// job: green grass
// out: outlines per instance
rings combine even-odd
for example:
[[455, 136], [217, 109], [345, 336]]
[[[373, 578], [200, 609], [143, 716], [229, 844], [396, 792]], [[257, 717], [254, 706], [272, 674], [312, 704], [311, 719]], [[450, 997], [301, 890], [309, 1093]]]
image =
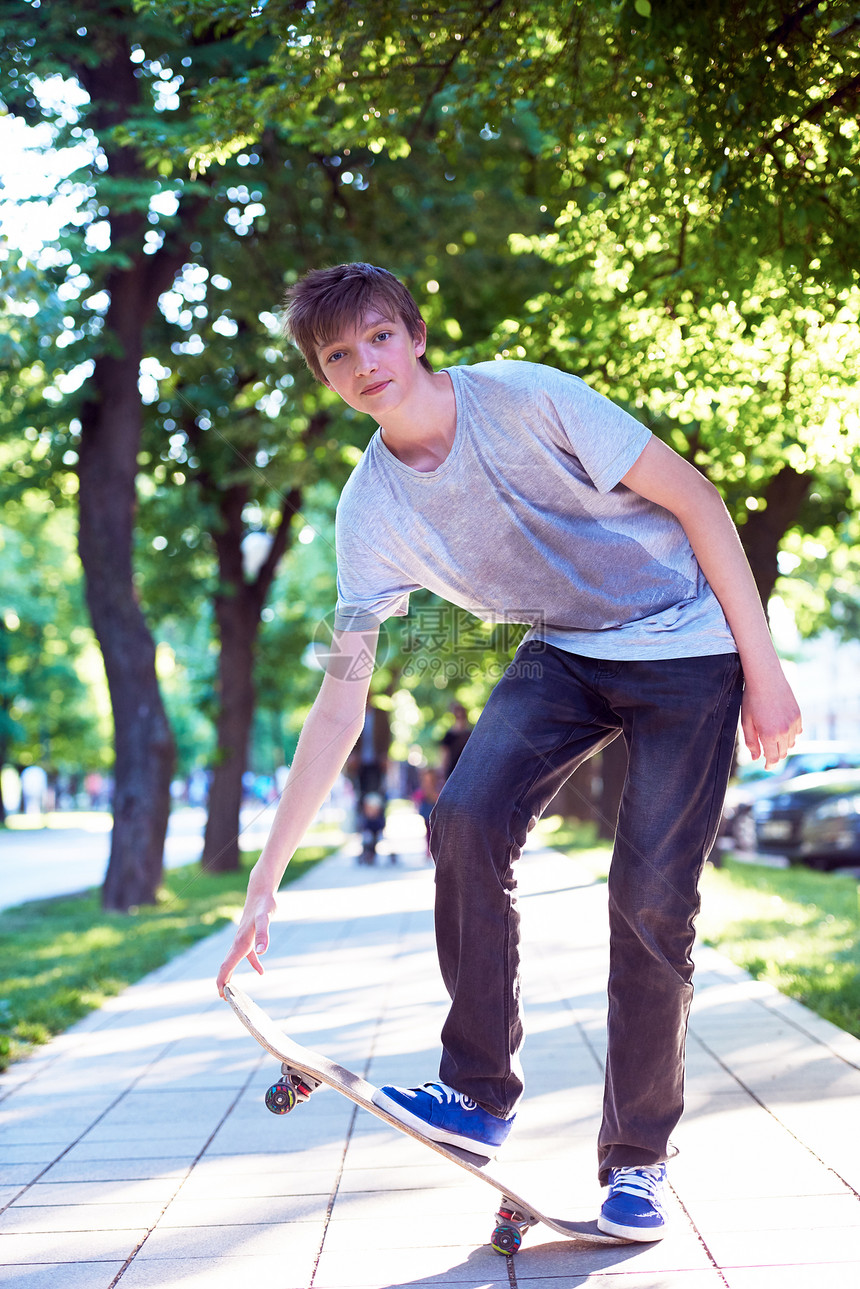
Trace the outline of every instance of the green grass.
[[702, 911], [698, 924], [700, 938], [716, 947], [756, 978], [764, 980], [853, 1035], [860, 1037], [860, 902], [857, 879], [799, 868], [778, 869], [728, 860], [719, 870], [708, 865], [702, 882]]
[[[248, 873], [258, 854], [246, 853], [239, 872], [214, 875], [204, 873], [197, 864], [167, 871], [157, 904], [143, 907], [128, 916], [102, 911], [97, 889], [79, 896], [34, 901], [0, 912], [0, 1071], [25, 1054], [36, 1044], [44, 1043], [118, 992], [234, 919], [243, 906]], [[337, 847], [318, 843], [298, 850], [287, 871], [283, 883], [291, 883]]]
[[112, 816], [108, 811], [65, 810], [22, 815], [18, 814], [8, 815], [3, 826], [10, 831], [18, 832], [25, 831], [37, 831], [45, 828], [63, 830], [75, 828], [96, 832], [110, 832], [112, 827]]
[[[698, 938], [721, 951], [756, 978], [764, 980], [853, 1035], [860, 1037], [860, 893], [856, 879], [797, 867], [782, 869], [739, 862], [729, 857], [719, 869], [707, 864], [702, 881], [702, 910], [698, 922]], [[585, 861], [597, 881], [607, 879], [611, 846], [596, 842], [593, 826], [553, 817], [538, 824], [538, 836], [544, 843]]]

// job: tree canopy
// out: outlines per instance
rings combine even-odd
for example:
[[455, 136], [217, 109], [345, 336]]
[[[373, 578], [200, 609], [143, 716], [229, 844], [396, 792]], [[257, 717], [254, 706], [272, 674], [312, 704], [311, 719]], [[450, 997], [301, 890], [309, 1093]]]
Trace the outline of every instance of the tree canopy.
[[[434, 364], [520, 356], [565, 367], [629, 407], [718, 484], [741, 528], [764, 600], [782, 568], [811, 589], [795, 597], [806, 630], [826, 619], [856, 629], [856, 568], [842, 551], [856, 514], [860, 430], [857, 247], [859, 22], [850, 3], [642, 0], [456, 4], [275, 0], [252, 7], [229, 0], [121, 0], [68, 6], [0, 0], [0, 101], [20, 120], [52, 130], [47, 148], [75, 147], [78, 167], [57, 189], [67, 215], [60, 236], [28, 257], [8, 247], [1, 271], [8, 309], [0, 327], [4, 496], [39, 495], [78, 509], [90, 605], [114, 685], [143, 685], [142, 675], [119, 677], [132, 637], [147, 674], [149, 710], [159, 703], [153, 630], [178, 664], [168, 691], [184, 678], [214, 720], [239, 669], [222, 650], [238, 622], [253, 623], [241, 668], [265, 678], [265, 704], [305, 702], [309, 673], [296, 671], [331, 587], [333, 556], [314, 565], [313, 594], [294, 570], [308, 567], [307, 507], [330, 506], [370, 429], [314, 382], [278, 339], [276, 317], [283, 288], [311, 266], [359, 258], [383, 263], [405, 279], [426, 315]], [[414, 637], [395, 638], [376, 684], [411, 689], [429, 717], [445, 698], [436, 677], [417, 674]], [[175, 717], [184, 758], [200, 735], [197, 721]], [[219, 726], [217, 763], [246, 736]], [[453, 663], [452, 678], [480, 705], [480, 686]], [[496, 645], [483, 637], [465, 648], [487, 662]], [[817, 549], [834, 553], [823, 582]], [[222, 651], [222, 672], [208, 646], [214, 632]], [[131, 633], [110, 644], [117, 621]], [[146, 736], [164, 746], [163, 727]]]

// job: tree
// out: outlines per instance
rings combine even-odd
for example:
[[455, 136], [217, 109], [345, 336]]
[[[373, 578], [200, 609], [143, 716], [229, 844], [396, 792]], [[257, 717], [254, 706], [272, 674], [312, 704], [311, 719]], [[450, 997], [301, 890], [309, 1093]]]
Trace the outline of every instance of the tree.
[[513, 249], [544, 257], [557, 270], [548, 291], [534, 295], [524, 320], [503, 323], [477, 353], [513, 351], [562, 363], [637, 409], [723, 488], [739, 522], [763, 597], [774, 585], [779, 540], [798, 519], [819, 468], [843, 462], [856, 446], [856, 381], [843, 379], [846, 354], [857, 357], [856, 174], [860, 80], [857, 19], [852, 3], [786, 5], [775, 0], [712, 0], [693, 9], [679, 2], [547, 3], [511, 8], [489, 1], [466, 13], [455, 5], [424, 8], [389, 0], [360, 11], [335, 0], [302, 7], [275, 0], [250, 21], [240, 6], [196, 2], [173, 6], [200, 21], [217, 11], [221, 31], [239, 42], [264, 28], [274, 39], [270, 67], [249, 77], [238, 104], [223, 84], [209, 86], [196, 106], [201, 133], [193, 163], [202, 166], [252, 134], [273, 113], [288, 121], [297, 136], [313, 137], [320, 114], [335, 108], [342, 137], [397, 156], [409, 150], [431, 118], [437, 143], [455, 157], [464, 131], [483, 118], [491, 131], [508, 132], [518, 103], [527, 102], [542, 156], [558, 166], [550, 210], [556, 225], [552, 235], [514, 239]]
[[97, 144], [90, 175], [90, 212], [82, 235], [68, 234], [76, 257], [74, 265], [78, 291], [100, 287], [107, 300], [100, 327], [74, 330], [65, 336], [93, 366], [77, 404], [79, 499], [79, 550], [85, 574], [87, 603], [104, 658], [114, 718], [115, 738], [114, 830], [102, 900], [107, 908], [125, 909], [154, 900], [160, 878], [175, 752], [155, 673], [155, 647], [135, 592], [132, 563], [136, 465], [142, 425], [138, 380], [146, 327], [185, 256], [182, 225], [165, 226], [160, 245], [146, 244], [150, 202], [158, 187], [135, 145], [123, 136], [123, 125], [131, 116], [157, 110], [157, 93], [137, 73], [129, 34], [134, 16], [131, 5], [76, 6], [76, 13], [32, 4], [22, 23], [19, 5], [0, 8], [8, 66], [1, 95], [9, 107], [34, 120], [41, 114], [33, 83], [40, 77], [58, 73], [74, 77], [87, 93], [86, 125]]
[[[77, 316], [64, 318], [62, 336], [79, 369], [92, 362], [72, 409], [71, 436], [80, 458], [81, 549], [93, 618], [103, 643], [117, 715], [117, 827], [106, 895], [109, 904], [140, 902], [157, 882], [159, 841], [166, 818], [171, 753], [155, 677], [154, 646], [138, 607], [131, 556], [142, 417], [137, 381], [143, 362], [158, 361], [170, 413], [152, 427], [172, 441], [179, 426], [187, 447], [182, 460], [201, 492], [220, 566], [215, 608], [222, 644], [217, 806], [207, 831], [206, 854], [235, 862], [239, 789], [253, 700], [250, 672], [259, 614], [277, 560], [288, 543], [290, 512], [299, 503], [302, 480], [333, 466], [332, 452], [306, 452], [329, 419], [305, 381], [298, 383], [308, 410], [293, 447], [281, 456], [291, 465], [281, 489], [287, 498], [258, 578], [244, 578], [241, 547], [248, 533], [242, 512], [254, 501], [245, 463], [266, 455], [269, 480], [275, 454], [257, 405], [281, 393], [259, 351], [272, 345], [259, 331], [260, 304], [271, 305], [281, 293], [284, 269], [295, 276], [316, 260], [319, 245], [340, 245], [342, 258], [354, 257], [386, 207], [384, 245], [394, 240], [392, 215], [414, 237], [417, 211], [439, 250], [448, 238], [447, 256], [468, 246], [477, 266], [486, 268], [492, 253], [477, 244], [482, 221], [473, 219], [460, 185], [461, 220], [477, 227], [464, 230], [462, 246], [435, 215], [442, 193], [450, 206], [451, 180], [443, 153], [433, 147], [398, 186], [408, 197], [393, 205], [368, 173], [385, 162], [372, 148], [348, 149], [350, 172], [329, 146], [290, 155], [285, 132], [267, 128], [251, 151], [206, 173], [208, 201], [175, 174], [179, 158], [193, 146], [183, 134], [188, 113], [175, 109], [158, 85], [198, 87], [206, 72], [234, 81], [238, 64], [254, 73], [265, 58], [254, 41], [240, 49], [203, 24], [194, 38], [161, 29], [147, 12], [137, 21], [129, 5], [112, 6], [93, 46], [83, 13], [56, 17], [34, 4], [35, 54], [29, 37], [15, 45], [6, 98], [33, 117], [39, 110], [30, 90], [33, 75], [60, 67], [88, 90], [87, 126], [95, 148], [81, 237], [72, 235], [76, 259], [59, 284], [70, 303], [77, 293]], [[236, 328], [235, 362], [221, 367], [214, 347], [203, 389], [186, 336], [168, 343], [182, 355], [183, 376], [156, 338], [159, 300], [194, 288], [193, 265], [222, 269], [238, 256], [237, 233], [249, 235], [242, 250], [256, 256], [262, 276], [210, 322]], [[244, 187], [241, 167], [266, 161], [265, 190], [293, 210], [293, 245]], [[222, 438], [201, 429], [212, 394], [219, 412], [231, 404], [236, 417]], [[135, 802], [153, 826], [143, 842], [125, 817], [125, 802]], [[467, 312], [478, 317], [491, 296], [487, 273]], [[136, 862], [148, 854], [141, 884], [124, 868], [123, 853]], [[317, 148], [340, 123], [319, 118]], [[321, 208], [320, 218], [297, 205], [296, 194], [307, 189], [308, 209]], [[414, 246], [409, 253], [428, 265], [437, 258]], [[498, 155], [493, 165], [516, 175], [519, 157], [500, 165]], [[496, 251], [495, 271], [516, 282]], [[434, 171], [438, 195], [428, 198], [427, 181]], [[140, 728], [140, 710], [151, 715], [151, 729]], [[273, 183], [283, 166], [300, 168]], [[455, 276], [453, 271], [437, 270], [442, 283]], [[181, 48], [183, 73], [173, 69]], [[174, 388], [182, 410], [170, 406]], [[445, 323], [459, 337], [462, 324]]]
[[[306, 493], [322, 478], [340, 488], [367, 438], [368, 427], [313, 381], [297, 360], [285, 362], [273, 312], [285, 286], [319, 260], [402, 257], [417, 290], [427, 293], [428, 314], [440, 316], [441, 332], [484, 334], [500, 301], [522, 299], [533, 279], [534, 265], [525, 260], [511, 273], [505, 245], [505, 227], [534, 227], [541, 217], [521, 183], [522, 138], [505, 154], [477, 135], [463, 145], [464, 160], [483, 162], [484, 181], [495, 184], [496, 205], [475, 211], [470, 165], [464, 165], [459, 183], [431, 141], [423, 140], [410, 159], [394, 163], [357, 147], [347, 157], [298, 146], [273, 125], [254, 146], [211, 172], [211, 200], [195, 227], [197, 250], [161, 303], [164, 324], [152, 331], [150, 360], [158, 376], [147, 419], [160, 492], [182, 478], [184, 528], [189, 518], [187, 493], [192, 490], [215, 555], [214, 612], [219, 645], [217, 739], [203, 863], [219, 869], [238, 865], [239, 804], [255, 701], [254, 671], [262, 610], [280, 559], [289, 550]], [[457, 288], [457, 262], [462, 254], [482, 288], [471, 292], [460, 323], [445, 315], [441, 306]], [[168, 558], [177, 545], [162, 534], [160, 541]], [[250, 546], [263, 552], [248, 572]]]
[[[257, 11], [229, 0], [140, 1], [70, 14], [33, 3], [7, 39], [2, 97], [18, 112], [39, 117], [32, 78], [61, 69], [89, 88], [93, 156], [72, 269], [58, 262], [53, 271], [73, 323], [60, 323], [66, 366], [94, 363], [62, 406], [71, 426], [80, 414], [82, 504], [91, 511], [102, 444], [111, 449], [120, 486], [101, 497], [122, 504], [113, 562], [136, 635], [129, 549], [136, 449], [142, 418], [148, 423], [152, 466], [196, 481], [221, 561], [218, 618], [225, 636], [261, 608], [238, 558], [249, 529], [265, 527], [285, 549], [290, 537], [277, 498], [311, 482], [329, 443], [351, 438], [351, 418], [339, 415], [315, 442], [301, 442], [318, 413], [334, 414], [303, 376], [283, 385], [259, 329], [259, 300], [245, 278], [235, 313], [214, 304], [223, 260], [247, 264], [263, 249], [289, 278], [321, 258], [381, 258], [413, 284], [435, 332], [461, 345], [461, 357], [514, 354], [562, 364], [630, 405], [715, 480], [740, 521], [764, 597], [774, 580], [778, 546], [791, 523], [818, 523], [846, 501], [841, 469], [852, 450], [854, 381], [842, 375], [856, 350], [855, 196], [857, 55], [848, 4], [786, 6], [766, 0], [722, 4], [541, 2], [524, 8], [486, 0], [469, 10], [385, 0], [364, 8], [326, 0], [310, 5], [273, 0]], [[99, 426], [112, 380], [127, 431], [122, 461]], [[142, 359], [158, 364], [158, 395], [144, 419], [135, 392]], [[230, 421], [228, 469], [218, 457], [212, 410]], [[157, 291], [167, 277], [183, 304], [172, 324]], [[222, 692], [251, 665], [253, 641], [243, 640], [242, 667], [222, 670]], [[218, 323], [232, 357], [221, 365], [206, 327]], [[288, 432], [286, 453], [271, 455], [268, 420]], [[100, 528], [82, 515], [82, 552]], [[202, 298], [191, 300], [198, 268], [209, 274]], [[241, 759], [239, 726], [226, 740]], [[266, 486], [253, 482], [262, 451]], [[268, 265], [258, 276], [275, 295]], [[166, 338], [164, 321], [186, 334]]]

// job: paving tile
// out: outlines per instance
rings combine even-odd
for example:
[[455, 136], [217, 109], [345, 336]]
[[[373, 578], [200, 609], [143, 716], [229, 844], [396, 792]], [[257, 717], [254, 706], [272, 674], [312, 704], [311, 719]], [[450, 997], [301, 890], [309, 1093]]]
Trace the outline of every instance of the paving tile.
[[314, 1289], [354, 1289], [358, 1282], [373, 1286], [408, 1285], [417, 1281], [422, 1285], [479, 1285], [494, 1289], [509, 1289], [510, 1283], [504, 1259], [488, 1248], [475, 1249], [471, 1247], [453, 1245], [423, 1249], [420, 1258], [420, 1269], [416, 1269], [416, 1254], [410, 1250], [381, 1250], [371, 1255], [363, 1252], [358, 1267], [356, 1254], [347, 1252], [328, 1253], [323, 1249], [313, 1281]]
[[0, 1185], [13, 1187], [19, 1189], [33, 1181], [46, 1169], [46, 1163], [38, 1163], [8, 1164], [4, 1162], [0, 1164]]
[[286, 1281], [308, 1282], [322, 1240], [323, 1222], [295, 1222], [287, 1224], [275, 1223], [191, 1227], [183, 1229], [156, 1229], [136, 1256], [136, 1260], [141, 1262], [195, 1258], [216, 1264], [219, 1259], [250, 1256], [281, 1257]]
[[189, 1229], [204, 1226], [283, 1223], [324, 1219], [328, 1210], [329, 1192], [314, 1195], [306, 1193], [288, 1196], [238, 1198], [178, 1199], [170, 1204], [159, 1224], [159, 1229], [180, 1228]]
[[102, 1204], [75, 1204], [40, 1206], [22, 1204], [10, 1206], [0, 1216], [0, 1234], [17, 1233], [97, 1231], [126, 1230], [132, 1228], [149, 1228], [157, 1222], [163, 1210], [163, 1203], [138, 1203]]
[[65, 1161], [76, 1164], [89, 1162], [128, 1159], [134, 1161], [164, 1158], [168, 1150], [175, 1159], [186, 1159], [188, 1166], [196, 1159], [205, 1143], [205, 1138], [200, 1136], [187, 1139], [176, 1133], [172, 1137], [160, 1136], [154, 1139], [140, 1138], [101, 1141], [85, 1139], [72, 1147], [63, 1157]]
[[734, 1233], [761, 1230], [767, 1232], [802, 1230], [823, 1231], [835, 1228], [854, 1228], [855, 1237], [860, 1237], [860, 1203], [855, 1195], [844, 1191], [820, 1195], [759, 1196], [755, 1198], [710, 1199], [702, 1200], [685, 1193], [684, 1200], [689, 1215], [707, 1242], [713, 1232]]
[[812, 1152], [823, 1160], [848, 1185], [860, 1194], [860, 1125], [857, 1118], [858, 1097], [828, 1097], [818, 1101], [798, 1103], [792, 1100], [780, 1100], [772, 1106], [773, 1113], [788, 1130], [806, 1144]]
[[339, 1168], [344, 1155], [344, 1144], [341, 1140], [308, 1147], [297, 1142], [294, 1149], [272, 1150], [267, 1152], [250, 1150], [244, 1152], [222, 1153], [217, 1150], [216, 1143], [209, 1147], [194, 1168], [194, 1175], [207, 1174], [226, 1176], [277, 1174], [304, 1174], [322, 1169]]
[[235, 1100], [234, 1089], [207, 1089], [148, 1091], [132, 1090], [111, 1109], [103, 1121], [119, 1124], [137, 1124], [144, 1121], [154, 1126], [164, 1123], [194, 1123], [203, 1119], [220, 1119], [228, 1110]]
[[57, 1159], [67, 1148], [69, 1140], [57, 1140], [17, 1145], [12, 1144], [3, 1147], [3, 1164], [4, 1168], [14, 1165], [39, 1165], [43, 1167]]
[[186, 1150], [193, 1156], [199, 1155], [210, 1139], [215, 1127], [215, 1123], [198, 1127], [193, 1123], [159, 1123], [148, 1125], [144, 1122], [121, 1124], [105, 1121], [94, 1128], [76, 1142], [74, 1148], [77, 1152], [95, 1157], [97, 1152], [103, 1153], [104, 1157], [115, 1156], [118, 1148], [124, 1143], [126, 1154], [164, 1154], [174, 1148]]
[[72, 1153], [61, 1159], [41, 1175], [40, 1182], [53, 1184], [63, 1182], [79, 1183], [116, 1181], [122, 1183], [138, 1180], [165, 1178], [181, 1179], [188, 1173], [191, 1161], [187, 1157], [157, 1156], [144, 1158], [82, 1159]]
[[147, 1234], [145, 1227], [137, 1230], [51, 1232], [29, 1233], [9, 1232], [0, 1239], [0, 1265], [9, 1266], [62, 1262], [67, 1263], [105, 1261], [124, 1261]]
[[[339, 1193], [379, 1191], [420, 1191], [457, 1185], [457, 1172], [445, 1164], [441, 1166], [416, 1164], [409, 1166], [386, 1168], [367, 1168], [345, 1169], [340, 1182]], [[477, 1180], [476, 1185], [485, 1185]]]
[[685, 1126], [697, 1118], [705, 1118], [711, 1115], [736, 1114], [750, 1109], [750, 1095], [735, 1083], [728, 1087], [712, 1086], [709, 1080], [692, 1078], [688, 1081], [685, 1093], [685, 1108], [682, 1122]]
[[[809, 1289], [811, 1274], [810, 1266], [805, 1264], [798, 1266], [775, 1265], [748, 1267], [732, 1267], [722, 1270], [729, 1289]], [[828, 1264], [826, 1268], [826, 1289], [856, 1289], [860, 1282], [860, 1261], [854, 1261]]]
[[[816, 1267], [827, 1268], [828, 1264], [857, 1260], [859, 1242], [857, 1226], [851, 1228], [818, 1230], [805, 1227], [798, 1230], [765, 1230], [760, 1228], [753, 1231], [708, 1232], [708, 1247], [718, 1264], [725, 1267], [754, 1266], [778, 1266], [805, 1265], [809, 1271]], [[829, 1288], [829, 1272], [824, 1270]]]
[[395, 1129], [385, 1127], [383, 1131], [367, 1135], [356, 1134], [351, 1138], [344, 1157], [344, 1167], [350, 1170], [357, 1168], [394, 1168], [423, 1164], [428, 1167], [437, 1168], [441, 1165], [450, 1170], [457, 1167], [439, 1155], [432, 1152], [425, 1146]]
[[588, 1273], [597, 1277], [610, 1273], [646, 1273], [711, 1271], [713, 1264], [692, 1228], [684, 1228], [675, 1224], [664, 1240], [650, 1244], [605, 1245], [574, 1240], [561, 1240], [547, 1227], [534, 1227], [527, 1234], [516, 1260], [518, 1279], [522, 1268], [523, 1274], [551, 1276]]
[[409, 1215], [401, 1211], [396, 1222], [391, 1219], [386, 1203], [378, 1204], [375, 1217], [336, 1217], [327, 1227], [323, 1251], [333, 1254], [350, 1252], [373, 1255], [380, 1251], [412, 1249], [421, 1260], [425, 1250], [453, 1244], [464, 1246], [479, 1247], [488, 1241], [494, 1228], [492, 1212], [431, 1214], [420, 1201]]
[[[722, 1142], [712, 1138], [706, 1142], [692, 1141], [685, 1133], [682, 1152], [669, 1166], [671, 1183], [682, 1195], [700, 1199], [718, 1199], [728, 1194], [753, 1201], [765, 1191], [770, 1195], [827, 1195], [832, 1193], [836, 1179], [829, 1169], [800, 1146], [782, 1145], [763, 1149], [753, 1132], [747, 1139], [741, 1126], [724, 1125]], [[763, 1168], [738, 1169], [738, 1141], [751, 1159], [761, 1159]]]
[[338, 1169], [298, 1171], [294, 1170], [260, 1173], [241, 1173], [204, 1171], [199, 1165], [182, 1186], [179, 1196], [182, 1200], [202, 1200], [208, 1202], [220, 1199], [241, 1201], [247, 1199], [309, 1195], [331, 1195], [337, 1184]]
[[180, 1184], [180, 1179], [167, 1177], [154, 1179], [75, 1182], [42, 1182], [28, 1188], [19, 1202], [31, 1206], [96, 1205], [107, 1203], [120, 1204], [145, 1203], [149, 1202], [165, 1204], [172, 1198]]
[[[212, 976], [233, 934], [227, 927], [87, 1018], [27, 1063], [27, 1076], [0, 1077], [0, 1124], [5, 1125], [0, 1201], [11, 1200], [0, 1246], [0, 1281], [29, 1289], [105, 1289], [158, 1214], [164, 1213], [124, 1274], [120, 1289], [227, 1288], [247, 1281], [262, 1289], [306, 1289], [322, 1244], [315, 1289], [375, 1289], [396, 1283], [508, 1289], [510, 1269], [518, 1283], [558, 1289], [587, 1284], [605, 1289], [797, 1289], [821, 1265], [830, 1289], [858, 1285], [856, 1201], [836, 1174], [860, 1184], [855, 1122], [860, 1044], [700, 946], [689, 1050], [687, 1112], [677, 1135], [683, 1152], [670, 1168], [673, 1185], [726, 1270], [722, 1279], [682, 1214], [665, 1241], [649, 1246], [598, 1246], [559, 1240], [547, 1227], [531, 1229], [513, 1265], [487, 1248], [497, 1198], [483, 1180], [472, 1179], [331, 1093], [320, 1093], [295, 1116], [274, 1120], [261, 1101], [277, 1069], [212, 993]], [[422, 864], [364, 871], [348, 856], [320, 866], [293, 888], [274, 925], [265, 979], [246, 974], [251, 992], [294, 1036], [380, 1082], [419, 1083], [437, 1068], [439, 1027], [447, 1009], [432, 942], [432, 872]], [[541, 852], [521, 863], [527, 1094], [498, 1172], [554, 1211], [593, 1217], [601, 1197], [594, 1176], [605, 1047], [605, 891], [572, 860]], [[50, 1099], [60, 1077], [66, 1094], [62, 1111]], [[737, 1171], [739, 1142], [746, 1158], [763, 1164]], [[325, 1243], [325, 1216], [332, 1193], [335, 1198]]]
[[[291, 1280], [286, 1278], [285, 1260], [282, 1255], [260, 1256], [242, 1253], [241, 1257], [222, 1257], [216, 1262], [206, 1258], [135, 1260], [124, 1274], [120, 1283], [122, 1289], [235, 1289], [242, 1285], [253, 1286], [253, 1289], [304, 1289], [311, 1282], [308, 1276]], [[45, 1289], [57, 1289], [56, 1285], [46, 1286]]]
[[26, 1145], [32, 1142], [67, 1142], [87, 1131], [110, 1106], [110, 1098], [97, 1108], [79, 1107], [71, 1097], [65, 1106], [58, 1106], [46, 1111], [44, 1105], [44, 1098], [37, 1098], [34, 1104], [15, 1117], [9, 1116], [0, 1130], [0, 1149], [15, 1145]]
[[121, 1261], [47, 1263], [10, 1267], [0, 1265], [0, 1287], [12, 1289], [109, 1289], [123, 1264]]
[[333, 1221], [348, 1220], [375, 1221], [382, 1217], [394, 1224], [401, 1221], [411, 1222], [420, 1217], [435, 1220], [466, 1215], [478, 1217], [482, 1224], [483, 1240], [498, 1206], [491, 1195], [481, 1183], [474, 1186], [453, 1186], [445, 1188], [393, 1191], [345, 1192], [339, 1189], [333, 1209]]
[[215, 1154], [282, 1152], [321, 1148], [336, 1141], [342, 1144], [352, 1121], [352, 1114], [338, 1112], [334, 1117], [324, 1113], [315, 1113], [312, 1105], [300, 1106], [287, 1116], [275, 1116], [266, 1110], [261, 1101], [258, 1116], [232, 1122], [228, 1118], [214, 1135], [208, 1149]]
[[[342, 1152], [344, 1139], [348, 1130], [348, 1122], [339, 1127], [324, 1123], [310, 1124], [311, 1131], [291, 1132], [273, 1120], [275, 1131], [265, 1121], [251, 1126], [226, 1124], [213, 1138], [208, 1148], [212, 1153], [222, 1155], [292, 1151], [302, 1150], [336, 1144]], [[263, 1110], [269, 1120], [273, 1117]]]

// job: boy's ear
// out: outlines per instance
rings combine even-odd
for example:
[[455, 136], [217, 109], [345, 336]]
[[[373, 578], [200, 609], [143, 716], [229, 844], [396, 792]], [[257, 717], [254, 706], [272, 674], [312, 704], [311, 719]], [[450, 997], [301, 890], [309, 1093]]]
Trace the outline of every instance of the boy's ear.
[[425, 353], [427, 340], [427, 333], [426, 326], [423, 321], [417, 324], [418, 329], [413, 336], [413, 342], [415, 355], [419, 358]]

